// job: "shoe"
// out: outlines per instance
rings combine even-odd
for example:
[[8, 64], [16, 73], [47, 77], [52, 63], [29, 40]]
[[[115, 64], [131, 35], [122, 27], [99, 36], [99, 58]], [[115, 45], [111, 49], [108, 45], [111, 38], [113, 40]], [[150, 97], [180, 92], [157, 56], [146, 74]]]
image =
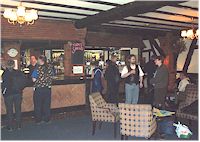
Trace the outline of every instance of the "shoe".
[[10, 132], [14, 130], [10, 127], [7, 127], [7, 130]]
[[36, 125], [38, 125], [42, 124], [42, 121], [36, 121]]
[[50, 124], [51, 122], [51, 120], [44, 121], [46, 124]]
[[21, 130], [21, 124], [17, 124], [17, 130]]

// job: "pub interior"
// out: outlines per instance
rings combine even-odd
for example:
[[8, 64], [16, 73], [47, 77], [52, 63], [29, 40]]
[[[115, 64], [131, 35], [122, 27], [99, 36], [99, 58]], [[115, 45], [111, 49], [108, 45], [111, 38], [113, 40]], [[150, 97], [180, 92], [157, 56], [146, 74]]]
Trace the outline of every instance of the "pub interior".
[[[198, 0], [158, 1], [126, 0], [58, 0], [54, 1], [50, 0], [5, 0], [0, 1], [1, 7], [1, 85], [5, 82], [3, 76], [7, 69], [7, 62], [10, 60], [14, 61], [14, 69], [23, 72], [27, 79], [26, 85], [22, 92], [21, 113], [21, 126], [19, 130], [14, 128], [9, 132], [7, 128], [8, 118], [8, 111], [5, 102], [5, 90], [1, 90], [1, 140], [121, 140], [181, 140], [185, 139], [192, 140], [198, 140], [198, 103], [198, 70]], [[32, 57], [40, 60], [40, 55], [44, 55], [48, 64], [52, 67], [51, 102], [50, 101], [51, 117], [50, 123], [43, 123], [38, 126], [35, 122], [35, 106], [34, 102], [35, 90], [35, 86], [32, 80], [32, 73], [29, 66], [32, 62]], [[167, 93], [165, 97], [165, 110], [154, 106], [153, 91], [155, 88], [148, 84], [148, 72], [153, 65], [146, 67], [147, 63], [151, 61], [153, 55], [157, 61], [157, 57], [163, 57], [163, 63], [166, 67], [168, 72], [168, 78]], [[127, 103], [126, 88], [126, 79], [122, 78], [123, 71], [127, 64], [129, 56], [134, 54], [136, 62], [144, 73], [142, 85], [139, 89], [139, 99], [137, 103], [131, 104]], [[120, 76], [119, 82], [118, 86], [114, 86], [114, 91], [118, 90], [118, 94], [110, 94], [118, 98], [117, 102], [110, 102], [109, 97], [110, 88], [108, 82], [109, 78], [105, 75], [109, 67], [108, 62], [114, 58], [116, 58], [115, 64]], [[184, 93], [185, 98], [181, 103], [176, 103], [179, 83], [179, 79], [182, 73], [188, 74], [185, 77], [189, 78], [189, 83], [186, 87]], [[101, 72], [101, 82], [103, 87], [102, 92], [93, 90], [95, 77], [95, 69], [97, 65]], [[189, 128], [182, 127], [188, 134], [177, 135], [182, 132], [176, 125], [179, 122]], [[108, 76], [112, 76], [113, 72]], [[17, 84], [21, 82], [13, 82]], [[16, 123], [14, 119], [12, 123]]]

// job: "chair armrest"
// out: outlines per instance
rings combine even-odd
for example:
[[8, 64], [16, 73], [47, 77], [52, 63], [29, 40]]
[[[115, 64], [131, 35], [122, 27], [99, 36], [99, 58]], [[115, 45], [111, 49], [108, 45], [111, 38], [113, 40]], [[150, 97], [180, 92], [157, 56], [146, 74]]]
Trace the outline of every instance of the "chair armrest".
[[107, 103], [104, 108], [108, 108], [113, 112], [118, 113], [119, 111], [119, 109], [116, 104], [108, 103]]
[[116, 109], [118, 109], [117, 105], [112, 103], [107, 103], [105, 106], [105, 108]]
[[191, 104], [197, 100], [194, 100], [194, 101], [190, 103], [182, 102], [179, 104], [178, 110], [180, 110], [185, 107], [190, 105]]
[[112, 112], [110, 108], [97, 107], [95, 108], [99, 109], [99, 111], [104, 111], [108, 114], [110, 114], [114, 117], [115, 117], [115, 113], [113, 113], [113, 110]]

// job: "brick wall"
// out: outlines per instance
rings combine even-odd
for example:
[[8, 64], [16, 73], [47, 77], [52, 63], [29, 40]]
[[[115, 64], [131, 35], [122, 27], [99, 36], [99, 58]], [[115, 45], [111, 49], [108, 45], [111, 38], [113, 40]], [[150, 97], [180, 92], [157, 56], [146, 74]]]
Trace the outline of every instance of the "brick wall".
[[18, 39], [37, 40], [79, 40], [79, 33], [78, 35], [79, 30], [76, 30], [73, 23], [71, 22], [59, 21], [55, 21], [49, 20], [39, 19], [35, 21], [35, 24], [27, 26], [28, 25], [24, 25], [21, 27], [18, 25], [13, 25], [8, 23], [6, 19], [1, 16], [1, 38], [4, 39], [13, 39], [20, 40]]

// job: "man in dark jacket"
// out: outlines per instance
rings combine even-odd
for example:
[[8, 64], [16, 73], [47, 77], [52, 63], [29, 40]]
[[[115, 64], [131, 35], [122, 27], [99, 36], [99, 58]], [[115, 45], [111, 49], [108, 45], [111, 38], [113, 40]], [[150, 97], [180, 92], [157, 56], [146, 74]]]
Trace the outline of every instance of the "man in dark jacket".
[[157, 56], [154, 61], [157, 66], [158, 66], [153, 78], [150, 81], [150, 82], [154, 87], [154, 106], [158, 107], [162, 109], [165, 109], [165, 99], [167, 94], [168, 82], [168, 71], [167, 67], [163, 64], [163, 57], [159, 56]]
[[150, 61], [146, 63], [144, 67], [144, 71], [147, 75], [147, 80], [148, 90], [151, 90], [152, 88], [152, 84], [151, 86], [150, 81], [153, 77], [157, 67], [154, 62], [154, 61], [156, 57], [154, 54], [153, 57], [152, 55]]
[[151, 57], [150, 61], [145, 64], [144, 67], [144, 71], [146, 75], [147, 79], [147, 85], [148, 89], [147, 87], [148, 91], [147, 89], [148, 93], [147, 93], [148, 95], [147, 96], [150, 104], [153, 104], [154, 96], [154, 90], [153, 90], [154, 88], [152, 84], [151, 85], [150, 81], [154, 76], [155, 70], [156, 72], [157, 67], [154, 62], [154, 61], [156, 57], [156, 55], [155, 55], [151, 56]]
[[107, 88], [108, 102], [111, 103], [118, 103], [119, 95], [119, 89], [120, 75], [119, 70], [116, 64], [117, 59], [116, 55], [112, 55], [111, 60], [111, 61], [108, 66], [105, 72], [105, 77], [107, 81]]
[[14, 69], [14, 62], [13, 60], [9, 60], [7, 63], [7, 68], [2, 75], [2, 95], [3, 93], [6, 108], [8, 123], [7, 129], [10, 131], [12, 131], [13, 127], [13, 116], [14, 118], [13, 109], [13, 105], [15, 109], [15, 115], [16, 119], [17, 129], [20, 129], [21, 127], [21, 110], [22, 96], [22, 92], [24, 88], [26, 83], [26, 79], [24, 74], [20, 71]]

